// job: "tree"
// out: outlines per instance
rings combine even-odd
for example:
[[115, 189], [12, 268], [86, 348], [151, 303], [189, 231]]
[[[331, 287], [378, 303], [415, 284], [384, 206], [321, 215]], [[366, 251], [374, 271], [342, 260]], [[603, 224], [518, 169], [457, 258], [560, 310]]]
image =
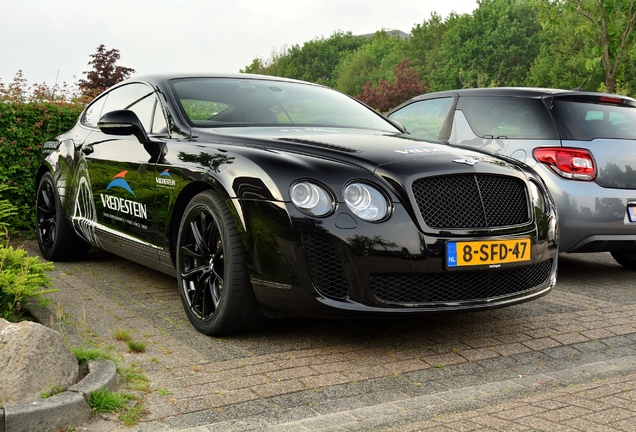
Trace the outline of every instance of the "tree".
[[[571, 9], [586, 19], [587, 25], [582, 28], [595, 43], [594, 51], [596, 59], [602, 63], [605, 69], [605, 90], [611, 94], [615, 91], [616, 83], [623, 66], [622, 60], [629, 55], [636, 45], [636, 36], [632, 33], [636, 22], [636, 9], [635, 0], [565, 0]], [[589, 69], [594, 69], [592, 64]]]
[[344, 93], [351, 95], [359, 94], [367, 83], [372, 82], [378, 82], [371, 77], [378, 69], [378, 58], [372, 54], [368, 49], [359, 49], [344, 58], [339, 64], [334, 74], [336, 78], [335, 83], [335, 88]]
[[442, 45], [439, 58], [444, 61], [434, 69], [428, 79], [430, 87], [436, 91], [458, 88], [504, 86], [523, 86], [529, 69], [538, 51], [537, 35], [542, 30], [530, 0], [477, 0], [478, 7], [472, 15], [463, 15], [454, 17], [443, 36]]
[[438, 13], [432, 13], [429, 20], [415, 26], [411, 31], [411, 37], [406, 41], [405, 56], [410, 58], [413, 68], [417, 71], [424, 77], [424, 81], [428, 83], [428, 78], [435, 69], [444, 62], [444, 56], [441, 50], [444, 35], [448, 29], [459, 16], [453, 12], [444, 20]]
[[105, 46], [102, 44], [98, 46], [95, 54], [89, 56], [93, 59], [87, 63], [92, 66], [94, 70], [82, 72], [86, 75], [86, 79], [79, 80], [78, 84], [82, 92], [89, 97], [93, 97], [114, 85], [122, 81], [136, 71], [132, 68], [117, 66], [116, 63], [120, 58], [119, 50], [115, 49], [106, 50]]
[[376, 83], [383, 79], [387, 80], [394, 78], [393, 72], [396, 64], [400, 63], [405, 57], [402, 47], [406, 45], [406, 42], [393, 35], [382, 30], [367, 38], [367, 42], [356, 50], [343, 56], [334, 72], [334, 82], [330, 85], [340, 91], [352, 95], [360, 94], [367, 82]]
[[587, 66], [592, 58], [593, 42], [580, 31], [584, 19], [578, 14], [566, 8], [564, 4], [547, 3], [543, 2], [539, 4], [541, 12], [538, 17], [543, 28], [539, 36], [539, 51], [530, 69], [526, 82], [527, 86], [570, 89], [579, 87], [585, 84], [582, 89], [594, 91], [599, 89], [604, 80], [604, 73], [601, 67], [589, 70]]
[[255, 58], [252, 63], [244, 68], [239, 70], [240, 73], [255, 74], [266, 74], [267, 68], [266, 62], [260, 58]]
[[373, 86], [370, 82], [365, 86], [361, 95], [355, 96], [361, 101], [381, 112], [386, 112], [403, 102], [413, 97], [427, 92], [428, 88], [420, 81], [419, 73], [412, 68], [410, 62], [410, 58], [405, 58], [402, 62], [396, 65], [393, 73], [395, 77], [395, 81], [380, 80], [377, 86]]
[[332, 79], [334, 71], [343, 56], [365, 44], [367, 41], [350, 33], [336, 32], [328, 38], [316, 38], [301, 45], [294, 45], [279, 52], [274, 52], [269, 60], [256, 59], [242, 71], [250, 73], [257, 73], [292, 78], [332, 86]]

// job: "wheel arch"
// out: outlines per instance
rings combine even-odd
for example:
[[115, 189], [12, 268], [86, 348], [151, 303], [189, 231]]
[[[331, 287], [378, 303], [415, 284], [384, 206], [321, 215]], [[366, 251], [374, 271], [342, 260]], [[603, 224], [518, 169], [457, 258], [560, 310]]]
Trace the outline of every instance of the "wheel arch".
[[38, 186], [41, 180], [45, 173], [50, 172], [53, 174], [52, 170], [49, 166], [45, 164], [41, 164], [38, 169], [35, 176], [34, 190], [38, 191], [37, 190]]
[[169, 240], [169, 247], [171, 262], [176, 268], [176, 247], [179, 228], [181, 220], [190, 201], [198, 194], [207, 190], [212, 190], [217, 192], [229, 205], [231, 214], [232, 214], [239, 232], [244, 233], [245, 229], [234, 200], [230, 200], [230, 195], [222, 188], [218, 184], [214, 185], [204, 181], [197, 181], [189, 184], [181, 191], [175, 202], [166, 235]]

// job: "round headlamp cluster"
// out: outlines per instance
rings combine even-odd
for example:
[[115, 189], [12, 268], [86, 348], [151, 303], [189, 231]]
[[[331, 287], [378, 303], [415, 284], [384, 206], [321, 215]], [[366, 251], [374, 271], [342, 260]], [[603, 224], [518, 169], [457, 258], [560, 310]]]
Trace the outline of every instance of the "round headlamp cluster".
[[302, 181], [294, 184], [291, 188], [290, 193], [292, 202], [302, 211], [312, 216], [325, 216], [332, 212], [335, 206], [334, 201], [331, 196], [324, 187], [308, 181]]
[[[347, 206], [357, 217], [366, 221], [375, 222], [383, 220], [389, 215], [390, 209], [389, 202], [383, 193], [375, 187], [363, 182], [351, 182], [344, 189], [344, 199]], [[306, 214], [317, 217], [327, 216], [335, 210], [335, 200], [327, 188], [314, 182], [303, 180], [293, 184], [290, 189], [290, 197], [295, 206]]]
[[347, 185], [344, 191], [344, 196], [345, 202], [351, 211], [357, 216], [364, 220], [374, 222], [384, 219], [388, 215], [389, 209], [388, 203], [384, 195], [374, 187], [364, 183], [357, 182]]

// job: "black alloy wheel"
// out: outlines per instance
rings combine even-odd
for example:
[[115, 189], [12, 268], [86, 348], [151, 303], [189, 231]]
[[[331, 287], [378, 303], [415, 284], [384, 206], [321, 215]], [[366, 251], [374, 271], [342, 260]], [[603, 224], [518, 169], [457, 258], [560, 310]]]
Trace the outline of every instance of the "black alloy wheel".
[[36, 198], [36, 227], [38, 242], [42, 256], [47, 260], [56, 261], [63, 261], [83, 258], [88, 252], [90, 245], [76, 235], [63, 210], [53, 176], [48, 172], [43, 175], [39, 183]]
[[245, 263], [245, 252], [239, 235], [229, 210], [221, 198], [214, 191], [205, 191], [195, 196], [186, 208], [180, 224], [177, 242], [177, 273], [180, 295], [186, 314], [195, 328], [204, 334], [218, 336], [245, 331], [256, 328], [264, 319], [256, 301], [249, 279]]

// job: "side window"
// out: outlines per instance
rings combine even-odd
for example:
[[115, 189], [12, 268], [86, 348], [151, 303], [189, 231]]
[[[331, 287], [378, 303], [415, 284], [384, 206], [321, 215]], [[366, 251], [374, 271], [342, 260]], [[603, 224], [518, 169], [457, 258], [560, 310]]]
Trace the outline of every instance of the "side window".
[[391, 119], [397, 121], [403, 125], [410, 134], [422, 139], [437, 140], [452, 105], [453, 98], [448, 97], [415, 102], [390, 115]]
[[152, 129], [148, 130], [148, 134], [168, 133], [169, 131], [166, 119], [162, 110], [162, 107], [158, 99], [154, 96], [155, 102]]
[[141, 121], [145, 129], [149, 134], [153, 134], [167, 132], [167, 124], [157, 97], [154, 92], [153, 92], [126, 108], [135, 112]]
[[133, 111], [139, 118], [144, 127], [148, 133], [158, 133], [167, 125], [162, 111], [155, 93], [151, 88], [144, 84], [138, 83], [133, 83], [118, 88], [110, 92], [102, 110], [101, 115], [115, 110], [126, 109]]
[[101, 97], [90, 104], [84, 112], [81, 120], [81, 124], [89, 127], [96, 128], [99, 120], [101, 116], [102, 111], [108, 95], [104, 95], [106, 96]]
[[457, 108], [463, 112], [471, 128], [476, 136], [485, 139], [501, 138], [516, 139], [557, 139], [556, 131], [552, 123], [545, 107], [539, 99], [512, 97], [462, 97]]

